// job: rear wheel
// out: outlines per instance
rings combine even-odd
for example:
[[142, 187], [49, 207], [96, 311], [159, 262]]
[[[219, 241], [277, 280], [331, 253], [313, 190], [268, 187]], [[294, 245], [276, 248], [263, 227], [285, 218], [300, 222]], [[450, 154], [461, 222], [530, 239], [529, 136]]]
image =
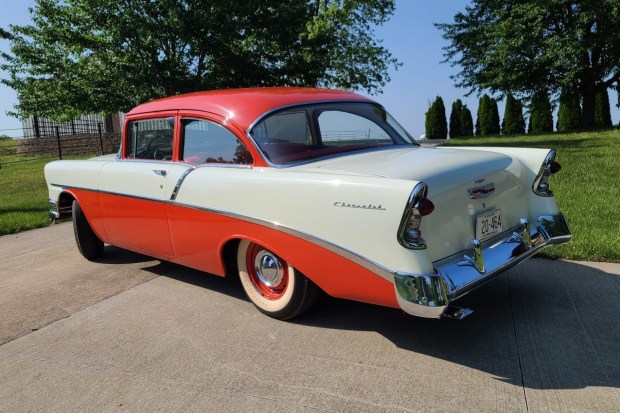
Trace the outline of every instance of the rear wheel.
[[296, 270], [287, 262], [269, 250], [257, 244], [242, 239], [237, 252], [237, 265], [242, 286], [251, 302], [263, 313], [272, 317], [283, 320], [290, 319], [300, 314], [310, 307], [316, 299], [318, 288], [312, 281]]
[[72, 208], [73, 224], [75, 238], [77, 246], [80, 252], [86, 259], [91, 260], [98, 258], [103, 254], [104, 244], [97, 236], [92, 229], [85, 216], [79, 204], [76, 200], [73, 200]]

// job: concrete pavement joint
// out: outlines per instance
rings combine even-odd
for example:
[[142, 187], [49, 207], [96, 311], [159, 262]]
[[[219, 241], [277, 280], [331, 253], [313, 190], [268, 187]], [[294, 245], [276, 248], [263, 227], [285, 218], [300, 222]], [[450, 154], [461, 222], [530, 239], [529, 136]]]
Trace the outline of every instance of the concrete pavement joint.
[[521, 385], [523, 393], [525, 403], [526, 411], [528, 412], [530, 411], [528, 402], [527, 393], [525, 386], [525, 382], [519, 346], [517, 333], [516, 328], [516, 323], [515, 319], [513, 302], [512, 297], [512, 292], [510, 284], [510, 277], [509, 275], [510, 271], [506, 271], [506, 275], [510, 308], [511, 308], [511, 315], [513, 327], [515, 346], [517, 357], [521, 381]]

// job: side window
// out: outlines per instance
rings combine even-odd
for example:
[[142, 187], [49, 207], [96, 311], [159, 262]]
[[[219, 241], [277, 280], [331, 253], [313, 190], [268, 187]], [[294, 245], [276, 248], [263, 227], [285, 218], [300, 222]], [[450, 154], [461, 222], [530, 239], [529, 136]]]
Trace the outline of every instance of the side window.
[[288, 112], [288, 111], [273, 115], [264, 120], [257, 125], [252, 132], [252, 136], [262, 145], [277, 144], [301, 144], [307, 146], [312, 144], [312, 139], [309, 122], [305, 111], [296, 111]]
[[213, 122], [201, 120], [187, 119], [182, 119], [183, 144], [182, 153], [182, 159], [186, 162], [194, 164], [210, 163], [231, 164], [253, 164], [252, 156], [235, 135], [223, 127]]
[[367, 118], [351, 113], [333, 110], [335, 111], [324, 111], [318, 117], [318, 121], [321, 134], [321, 139], [324, 145], [329, 146], [340, 146], [362, 144], [392, 144], [393, 142], [388, 133], [377, 124]]
[[174, 117], [167, 118], [142, 120], [130, 121], [128, 125], [126, 144], [126, 158], [133, 159], [172, 160], [173, 137]]

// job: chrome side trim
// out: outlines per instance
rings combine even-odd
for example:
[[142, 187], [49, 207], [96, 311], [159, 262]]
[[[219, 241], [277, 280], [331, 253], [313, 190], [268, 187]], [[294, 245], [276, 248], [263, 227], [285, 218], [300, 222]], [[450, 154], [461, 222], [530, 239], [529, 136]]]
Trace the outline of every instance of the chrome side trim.
[[[522, 219], [510, 235], [503, 235], [503, 239], [493, 239], [491, 243], [484, 243], [484, 247], [479, 251], [486, 270], [481, 272], [477, 265], [472, 264], [472, 258], [468, 256], [461, 258], [453, 256], [435, 263], [435, 272], [431, 274], [416, 274], [396, 273], [395, 278], [395, 286], [398, 302], [402, 309], [410, 314], [425, 317], [437, 318], [444, 314], [450, 302], [466, 294], [486, 282], [530, 257], [546, 246], [568, 242], [572, 236], [564, 215], [560, 213], [555, 215], [542, 216], [538, 218], [536, 227], [529, 231], [530, 243], [526, 242], [522, 233], [523, 227]], [[478, 241], [478, 246], [474, 245], [474, 250], [481, 247]]]
[[282, 232], [296, 237], [312, 243], [339, 255], [378, 275], [386, 280], [390, 282], [394, 282], [394, 272], [370, 259], [356, 253], [338, 245], [321, 238], [302, 231], [291, 228], [275, 222], [268, 221], [253, 217], [243, 215], [228, 211], [213, 209], [187, 203], [171, 202], [171, 204], [228, 217], [251, 223]]
[[193, 165], [191, 167], [183, 172], [180, 176], [176, 183], [170, 198], [170, 202], [175, 200], [178, 193], [182, 184], [187, 176], [196, 169]]
[[536, 177], [533, 183], [532, 188], [533, 192], [537, 195], [545, 197], [552, 197], [553, 193], [548, 187], [547, 182], [551, 175], [550, 167], [556, 156], [555, 150], [550, 150], [546, 156]]
[[63, 185], [51, 184], [52, 185], [62, 187], [101, 193], [111, 195], [120, 196], [149, 201], [169, 204], [215, 214], [232, 218], [251, 223], [282, 232], [304, 240], [326, 249], [351, 261], [372, 272], [384, 279], [390, 282], [394, 283], [394, 272], [370, 259], [358, 254], [343, 247], [305, 232], [288, 227], [278, 223], [223, 210], [208, 208], [192, 204], [178, 202], [174, 200], [165, 200], [134, 196], [125, 194], [79, 187], [67, 187]]

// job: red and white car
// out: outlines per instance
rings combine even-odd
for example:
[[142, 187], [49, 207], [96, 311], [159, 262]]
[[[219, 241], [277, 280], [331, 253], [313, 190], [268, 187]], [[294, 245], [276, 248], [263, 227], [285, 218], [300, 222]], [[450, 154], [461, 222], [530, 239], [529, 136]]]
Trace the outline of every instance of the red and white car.
[[134, 108], [125, 119], [120, 154], [79, 161], [53, 161], [44, 168], [55, 219], [72, 214], [78, 250], [89, 260], [103, 255], [106, 243], [222, 276], [238, 274], [247, 295], [260, 311], [276, 318], [289, 319], [307, 309], [320, 289], [331, 296], [398, 308], [421, 317], [463, 317], [471, 311], [451, 306], [452, 301], [550, 244], [567, 242], [572, 237], [564, 217], [559, 211], [549, 185], [550, 176], [560, 169], [553, 150], [513, 148], [422, 148], [377, 102], [349, 92], [302, 88], [259, 88], [193, 93], [153, 101]]

